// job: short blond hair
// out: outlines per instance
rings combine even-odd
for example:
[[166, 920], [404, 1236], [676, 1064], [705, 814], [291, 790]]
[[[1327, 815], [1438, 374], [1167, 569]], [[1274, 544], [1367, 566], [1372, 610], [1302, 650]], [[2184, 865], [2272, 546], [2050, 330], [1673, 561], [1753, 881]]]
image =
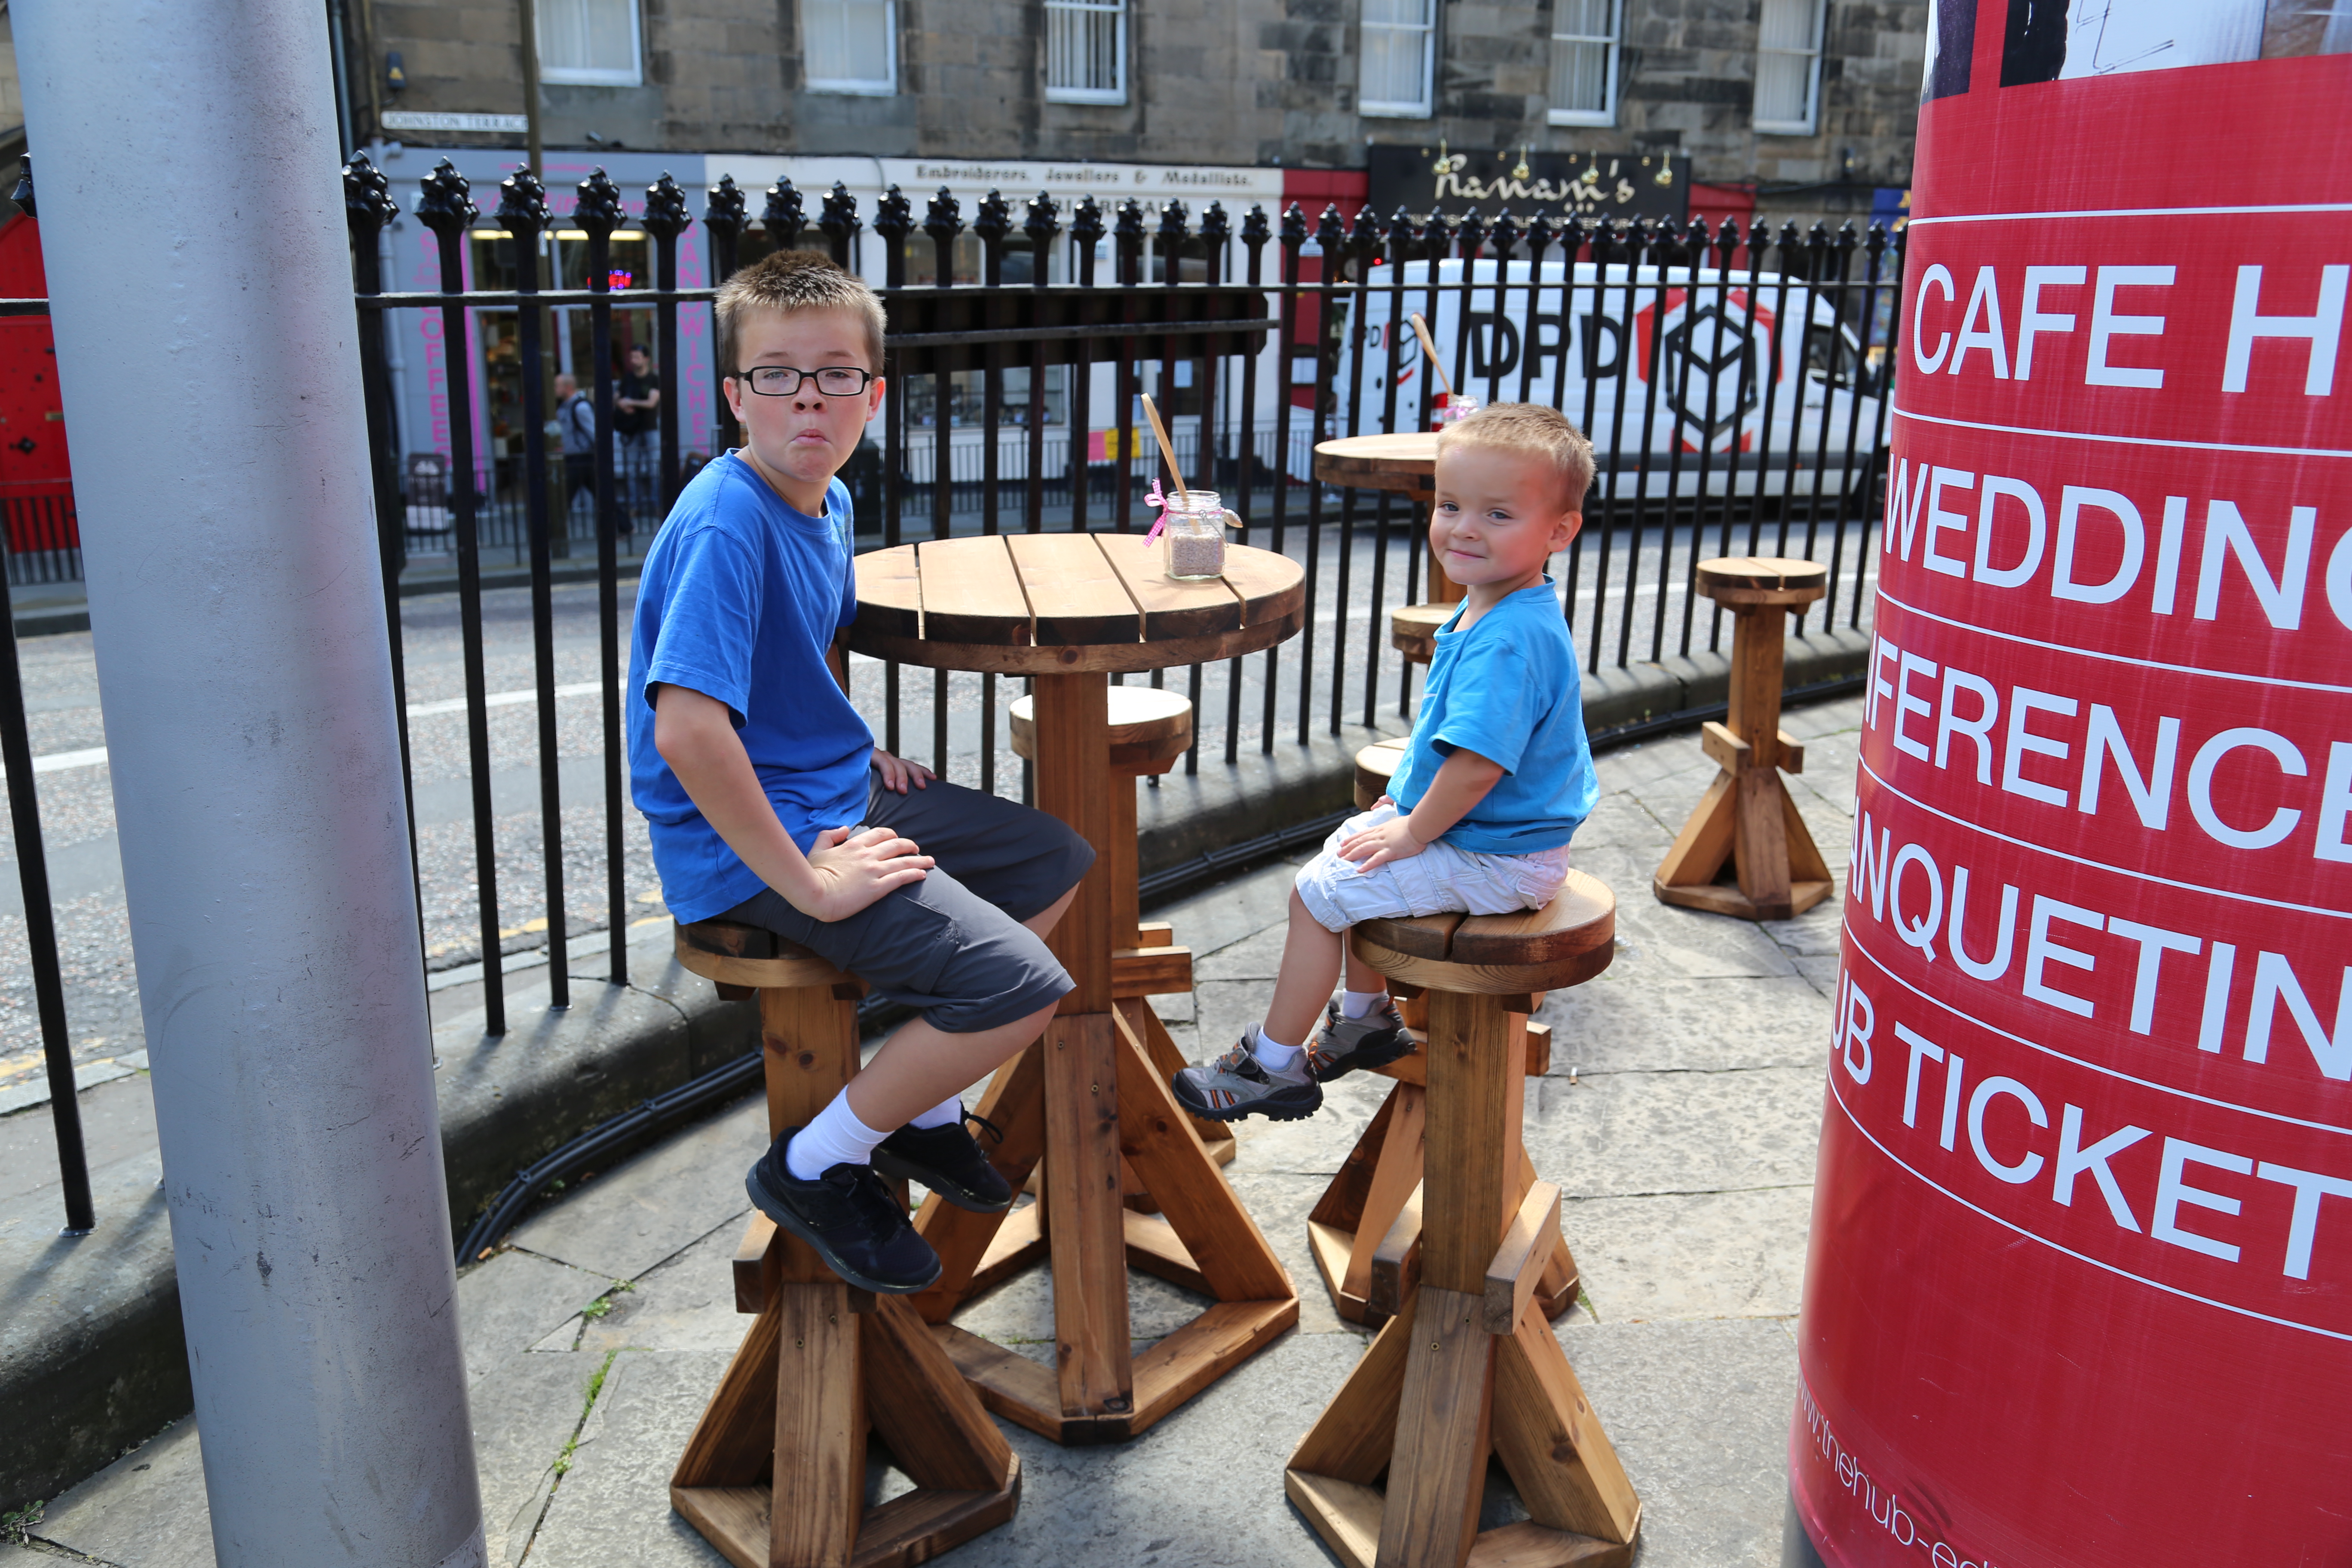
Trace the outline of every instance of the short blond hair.
[[1580, 514], [1597, 471], [1591, 441], [1558, 410], [1535, 404], [1490, 404], [1440, 431], [1437, 445], [1440, 454], [1454, 447], [1470, 446], [1528, 453], [1549, 459], [1559, 472], [1564, 494], [1564, 510]]
[[878, 374], [883, 368], [887, 319], [881, 300], [862, 279], [845, 271], [828, 257], [810, 250], [776, 251], [733, 274], [718, 290], [714, 302], [723, 374], [739, 376], [742, 369], [738, 361], [742, 324], [751, 310], [770, 310], [786, 313], [819, 310], [845, 310], [860, 317], [867, 333], [868, 370]]

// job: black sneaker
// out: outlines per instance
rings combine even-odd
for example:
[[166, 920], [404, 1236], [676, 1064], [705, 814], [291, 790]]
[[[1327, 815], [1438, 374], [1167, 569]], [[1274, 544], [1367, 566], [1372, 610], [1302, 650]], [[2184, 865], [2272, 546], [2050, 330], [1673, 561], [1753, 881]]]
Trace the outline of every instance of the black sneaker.
[[1326, 1024], [1318, 1039], [1308, 1049], [1307, 1059], [1310, 1074], [1319, 1083], [1328, 1083], [1353, 1071], [1384, 1066], [1411, 1053], [1416, 1045], [1392, 999], [1384, 1000], [1381, 1006], [1360, 1018], [1345, 1018], [1337, 997], [1327, 1005]]
[[869, 1166], [836, 1163], [811, 1182], [793, 1177], [785, 1159], [790, 1142], [802, 1129], [795, 1126], [783, 1131], [747, 1174], [746, 1188], [751, 1202], [780, 1227], [811, 1245], [828, 1266], [848, 1284], [880, 1293], [911, 1293], [926, 1288], [940, 1276], [941, 1265], [933, 1248], [912, 1227], [906, 1214]]
[[[894, 1131], [874, 1152], [873, 1165], [882, 1176], [919, 1183], [958, 1208], [990, 1215], [1009, 1210], [1014, 1200], [1013, 1189], [989, 1161], [976, 1141], [959, 1121], [924, 1130], [909, 1124]], [[1001, 1144], [1003, 1132], [985, 1119], [967, 1112], [964, 1120], [979, 1123]]]

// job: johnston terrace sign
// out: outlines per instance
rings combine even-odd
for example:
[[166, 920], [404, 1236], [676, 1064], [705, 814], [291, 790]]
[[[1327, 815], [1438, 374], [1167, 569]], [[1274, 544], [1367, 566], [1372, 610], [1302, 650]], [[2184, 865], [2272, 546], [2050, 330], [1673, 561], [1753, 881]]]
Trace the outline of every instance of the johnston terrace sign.
[[1475, 207], [1488, 219], [1506, 207], [1521, 219], [1539, 212], [1555, 218], [1572, 213], [1584, 219], [1687, 218], [1691, 165], [1687, 154], [1660, 152], [1648, 153], [1575, 153], [1519, 150], [1456, 152], [1441, 142], [1435, 146], [1376, 145], [1368, 149], [1370, 205], [1384, 217], [1401, 206], [1419, 219], [1436, 212], [1455, 219]]

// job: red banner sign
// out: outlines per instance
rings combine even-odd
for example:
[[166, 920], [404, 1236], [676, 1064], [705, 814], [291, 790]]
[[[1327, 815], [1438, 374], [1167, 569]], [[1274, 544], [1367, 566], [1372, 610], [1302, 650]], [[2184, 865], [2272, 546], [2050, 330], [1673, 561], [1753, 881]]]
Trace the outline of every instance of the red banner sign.
[[2352, 21], [2254, 0], [2113, 0], [2095, 7], [1981, 5], [1970, 18], [1939, 0], [1908, 237], [1889, 492], [1804, 1312], [1790, 1479], [1800, 1521], [1825, 1562], [1982, 1568], [2352, 1565], [2352, 349], [2344, 342], [2352, 266]]

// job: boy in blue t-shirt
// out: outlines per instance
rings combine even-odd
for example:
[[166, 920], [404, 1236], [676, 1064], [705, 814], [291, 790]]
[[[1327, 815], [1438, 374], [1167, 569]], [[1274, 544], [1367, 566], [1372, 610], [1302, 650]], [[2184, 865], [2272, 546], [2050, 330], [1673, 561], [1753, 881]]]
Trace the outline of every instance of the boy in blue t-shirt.
[[809, 1125], [784, 1130], [746, 1178], [751, 1201], [782, 1227], [809, 1242], [845, 1280], [875, 1291], [914, 1292], [936, 1279], [941, 1265], [879, 1177], [911, 1178], [967, 1210], [999, 1212], [1013, 1194], [966, 1131], [960, 1092], [1036, 1038], [1072, 984], [1044, 942], [1094, 858], [1086, 841], [1044, 813], [937, 780], [924, 768], [882, 752], [833, 675], [837, 635], [856, 616], [849, 493], [835, 478], [882, 400], [883, 308], [868, 288], [821, 256], [790, 251], [772, 256], [730, 278], [715, 300], [728, 399], [746, 441], [686, 486], [644, 562], [635, 616], [628, 733], [633, 798], [646, 818], [667, 905], [682, 922], [719, 917], [771, 929], [919, 1011]]
[[[1575, 539], [1594, 467], [1590, 441], [1557, 411], [1531, 405], [1493, 405], [1444, 429], [1439, 437], [1429, 541], [1432, 558], [1467, 595], [1441, 630], [1405, 757], [1376, 806], [1346, 821], [1296, 878], [1284, 955], [1265, 1018], [1223, 1055], [1177, 1072], [1172, 1089], [1193, 1113], [1224, 1122], [1256, 1113], [1297, 1121], [1320, 1109], [1324, 1082], [1402, 1057], [1413, 1045], [1380, 975], [1346, 947], [1346, 931], [1358, 921], [1457, 911], [1495, 915], [1543, 907], [1565, 880], [1570, 837], [1595, 805], [1598, 787], [1582, 721], [1578, 661], [1546, 564]], [[1346, 988], [1333, 1000], [1344, 954]]]

